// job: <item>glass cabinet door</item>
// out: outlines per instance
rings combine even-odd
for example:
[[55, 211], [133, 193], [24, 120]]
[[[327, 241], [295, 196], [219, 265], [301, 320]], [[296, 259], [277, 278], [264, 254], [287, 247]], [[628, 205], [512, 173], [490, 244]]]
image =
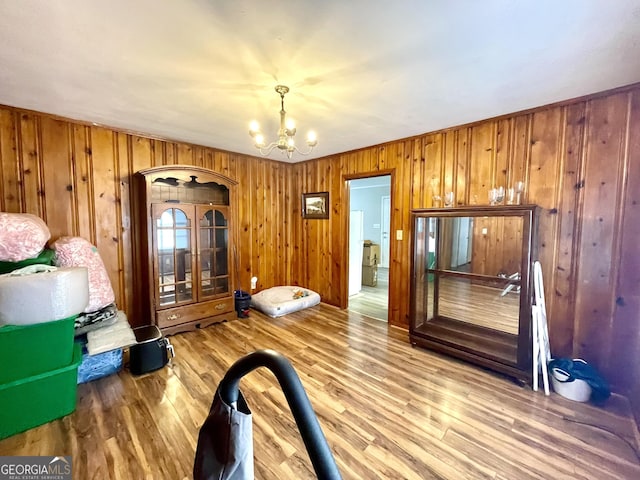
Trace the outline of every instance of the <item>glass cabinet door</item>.
[[153, 204], [152, 208], [154, 257], [154, 283], [157, 308], [166, 308], [194, 301], [193, 275], [195, 271], [194, 244], [194, 229], [192, 224], [193, 210], [193, 205], [181, 205]]
[[229, 212], [227, 207], [198, 205], [199, 231], [198, 243], [199, 261], [199, 269], [198, 290], [200, 300], [229, 294], [231, 291], [229, 265], [230, 254], [229, 249], [229, 224], [228, 220]]

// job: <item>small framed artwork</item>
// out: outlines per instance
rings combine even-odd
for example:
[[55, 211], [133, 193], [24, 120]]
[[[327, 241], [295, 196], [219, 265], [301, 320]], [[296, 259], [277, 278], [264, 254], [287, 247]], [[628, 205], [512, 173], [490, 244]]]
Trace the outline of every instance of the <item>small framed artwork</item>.
[[329, 192], [316, 192], [314, 193], [306, 193], [302, 194], [302, 217], [308, 219], [329, 219]]

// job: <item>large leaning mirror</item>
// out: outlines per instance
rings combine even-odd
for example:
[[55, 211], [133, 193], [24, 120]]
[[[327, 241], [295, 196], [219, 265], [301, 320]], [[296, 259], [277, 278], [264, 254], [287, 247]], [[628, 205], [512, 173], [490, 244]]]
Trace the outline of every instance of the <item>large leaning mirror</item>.
[[531, 282], [530, 273], [535, 247], [535, 229], [537, 210], [535, 206], [486, 207], [416, 210], [412, 212], [413, 222], [413, 260], [412, 313], [410, 333], [412, 343], [441, 351], [500, 370], [525, 380], [529, 378], [530, 352], [529, 344], [530, 334]]

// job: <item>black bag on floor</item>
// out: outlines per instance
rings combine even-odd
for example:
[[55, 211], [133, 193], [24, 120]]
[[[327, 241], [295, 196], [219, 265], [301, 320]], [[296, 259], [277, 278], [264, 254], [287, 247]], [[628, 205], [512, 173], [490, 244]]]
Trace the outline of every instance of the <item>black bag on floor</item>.
[[567, 374], [566, 382], [570, 382], [576, 379], [583, 380], [588, 383], [592, 390], [590, 400], [596, 403], [601, 403], [608, 399], [611, 393], [609, 385], [606, 381], [594, 367], [579, 359], [574, 360], [565, 358], [559, 358], [550, 360], [548, 368], [551, 375], [555, 368]]

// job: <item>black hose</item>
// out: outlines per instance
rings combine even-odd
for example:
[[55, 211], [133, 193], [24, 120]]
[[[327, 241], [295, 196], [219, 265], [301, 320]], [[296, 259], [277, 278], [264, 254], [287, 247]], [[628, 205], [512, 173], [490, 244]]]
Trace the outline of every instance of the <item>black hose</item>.
[[218, 387], [219, 392], [222, 400], [229, 405], [234, 405], [239, 397], [239, 384], [242, 377], [248, 373], [260, 367], [266, 367], [274, 373], [284, 393], [310, 458], [318, 479], [325, 480], [339, 480], [341, 477], [334, 458], [303, 386], [297, 374], [289, 361], [281, 354], [273, 350], [258, 350], [239, 359], [230, 367]]

